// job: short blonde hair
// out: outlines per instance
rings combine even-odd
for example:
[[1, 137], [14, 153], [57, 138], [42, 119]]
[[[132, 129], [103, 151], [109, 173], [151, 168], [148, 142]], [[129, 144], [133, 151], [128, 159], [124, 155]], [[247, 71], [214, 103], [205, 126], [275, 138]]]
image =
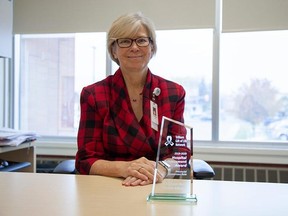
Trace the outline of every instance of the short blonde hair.
[[113, 53], [113, 47], [115, 43], [115, 39], [122, 38], [131, 38], [135, 37], [141, 26], [142, 26], [147, 30], [148, 36], [151, 40], [151, 43], [153, 47], [152, 51], [152, 55], [151, 57], [155, 55], [157, 50], [156, 37], [155, 28], [153, 23], [150, 19], [146, 17], [140, 12], [135, 12], [137, 13], [132, 13], [123, 15], [121, 16], [113, 22], [108, 32], [107, 39], [107, 49], [111, 59], [117, 63], [119, 66], [119, 62], [118, 59], [115, 59]]

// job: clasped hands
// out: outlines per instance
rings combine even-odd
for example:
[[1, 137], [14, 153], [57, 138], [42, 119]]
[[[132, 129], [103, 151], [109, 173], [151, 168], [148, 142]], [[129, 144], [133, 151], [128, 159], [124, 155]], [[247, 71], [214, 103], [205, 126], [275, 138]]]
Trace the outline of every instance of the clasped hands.
[[[155, 169], [156, 163], [155, 161], [148, 160], [147, 158], [143, 157], [140, 158], [129, 162], [127, 162], [126, 174], [125, 172], [124, 177], [125, 178], [122, 183], [122, 185], [127, 186], [135, 186], [142, 185], [140, 186], [151, 184], [153, 183]], [[158, 171], [156, 175], [156, 182], [162, 182], [166, 174], [166, 170], [163, 166], [159, 166], [157, 171]]]

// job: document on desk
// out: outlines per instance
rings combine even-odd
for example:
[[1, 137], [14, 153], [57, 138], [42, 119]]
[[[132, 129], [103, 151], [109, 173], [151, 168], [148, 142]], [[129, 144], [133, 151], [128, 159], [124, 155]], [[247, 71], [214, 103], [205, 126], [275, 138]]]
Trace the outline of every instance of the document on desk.
[[17, 146], [21, 144], [26, 142], [30, 142], [34, 141], [39, 137], [36, 133], [32, 132], [27, 132], [16, 130], [11, 129], [7, 128], [0, 128], [0, 146]]

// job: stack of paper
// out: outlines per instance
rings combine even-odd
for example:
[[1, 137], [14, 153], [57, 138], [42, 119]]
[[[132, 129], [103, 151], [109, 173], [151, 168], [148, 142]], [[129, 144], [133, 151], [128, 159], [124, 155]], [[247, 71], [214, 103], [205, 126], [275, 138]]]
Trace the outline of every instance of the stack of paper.
[[37, 139], [37, 134], [33, 132], [25, 132], [17, 130], [10, 129], [4, 128], [0, 128], [0, 146], [17, 146], [23, 143], [27, 142], [31, 142]]

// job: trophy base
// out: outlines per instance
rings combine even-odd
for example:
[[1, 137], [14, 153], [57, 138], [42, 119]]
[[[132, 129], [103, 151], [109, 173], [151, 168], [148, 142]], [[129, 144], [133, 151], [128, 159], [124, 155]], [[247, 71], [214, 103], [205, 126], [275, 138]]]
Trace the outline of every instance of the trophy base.
[[186, 194], [177, 194], [155, 193], [153, 196], [151, 192], [147, 198], [147, 201], [182, 201], [193, 202], [197, 202], [197, 198], [195, 194], [188, 195]]

